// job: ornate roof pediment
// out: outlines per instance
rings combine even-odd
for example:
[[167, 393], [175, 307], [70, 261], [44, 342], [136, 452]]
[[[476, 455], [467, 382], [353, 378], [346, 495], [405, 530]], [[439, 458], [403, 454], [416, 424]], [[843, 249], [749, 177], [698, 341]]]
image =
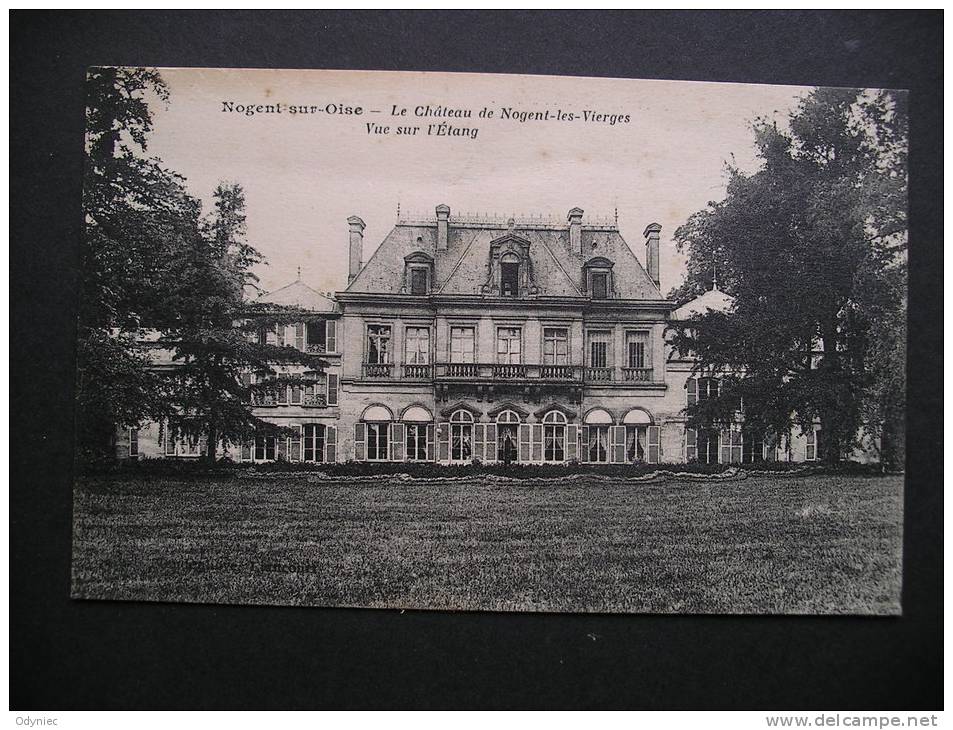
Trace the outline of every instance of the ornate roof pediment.
[[481, 417], [484, 412], [465, 402], [459, 402], [441, 410], [439, 414], [445, 418], [449, 418], [456, 410], [464, 410], [469, 412], [476, 418]]
[[503, 412], [508, 410], [513, 412], [520, 416], [521, 419], [525, 419], [530, 413], [512, 402], [504, 402], [487, 411], [487, 416], [494, 419]]
[[425, 252], [419, 250], [411, 253], [404, 257], [405, 263], [424, 263], [433, 265], [434, 258]]
[[538, 419], [542, 419], [545, 415], [547, 413], [554, 410], [561, 412], [566, 416], [567, 420], [571, 421], [576, 418], [578, 414], [569, 408], [559, 403], [554, 402], [534, 412], [534, 414]]

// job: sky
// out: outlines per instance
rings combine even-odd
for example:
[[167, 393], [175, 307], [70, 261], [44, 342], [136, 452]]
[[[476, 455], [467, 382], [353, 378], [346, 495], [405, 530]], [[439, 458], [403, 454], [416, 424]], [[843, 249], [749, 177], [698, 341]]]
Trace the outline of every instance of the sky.
[[[675, 229], [709, 202], [724, 198], [726, 161], [752, 172], [757, 167], [750, 122], [761, 115], [784, 122], [807, 87], [567, 77], [406, 72], [284, 70], [161, 69], [170, 93], [169, 105], [154, 104], [154, 128], [147, 151], [184, 176], [191, 193], [207, 202], [219, 181], [239, 182], [247, 195], [248, 240], [268, 261], [257, 270], [262, 288], [269, 291], [300, 279], [322, 292], [344, 289], [347, 280], [348, 216], [357, 215], [365, 221], [364, 262], [395, 224], [398, 209], [432, 214], [437, 204], [448, 204], [453, 212], [553, 216], [564, 219], [570, 208], [581, 207], [587, 216], [618, 217], [620, 231], [638, 258], [644, 262], [643, 228], [654, 221], [661, 225], [661, 288], [664, 294], [682, 281], [685, 265], [672, 240]], [[473, 110], [470, 118], [415, 117], [415, 108], [428, 105]], [[427, 135], [428, 123], [478, 130], [476, 137]], [[547, 120], [502, 119], [503, 109], [551, 115]], [[281, 112], [247, 114], [237, 111], [249, 106], [281, 104]], [[387, 134], [367, 133], [368, 123], [390, 129]], [[290, 106], [321, 109], [307, 114], [291, 114]], [[419, 128], [414, 136], [399, 135], [396, 128]], [[592, 121], [580, 118], [585, 110], [604, 116]], [[492, 118], [478, 118], [484, 107], [494, 112]], [[578, 115], [571, 121], [556, 118], [558, 113]], [[391, 114], [394, 107], [407, 110], [405, 117]], [[360, 106], [364, 113], [339, 113]]]

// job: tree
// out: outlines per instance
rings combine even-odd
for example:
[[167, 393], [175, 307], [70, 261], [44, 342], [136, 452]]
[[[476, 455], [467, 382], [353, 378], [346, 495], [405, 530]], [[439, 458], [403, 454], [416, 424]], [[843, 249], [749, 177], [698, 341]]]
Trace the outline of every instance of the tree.
[[[245, 200], [241, 186], [220, 184], [214, 193], [214, 212], [202, 222], [195, 244], [179, 263], [178, 288], [168, 297], [165, 307], [169, 323], [162, 332], [162, 341], [173, 350], [177, 366], [167, 379], [174, 411], [168, 417], [170, 432], [194, 439], [205, 438], [207, 460], [214, 460], [217, 446], [239, 443], [251, 433], [280, 434], [284, 430], [253, 415], [251, 399], [275, 387], [276, 365], [306, 365], [312, 373], [322, 371], [327, 362], [317, 356], [289, 347], [283, 347], [259, 341], [259, 333], [303, 319], [298, 309], [265, 307], [244, 301], [243, 292], [258, 281], [251, 268], [262, 260], [260, 254], [246, 241]], [[260, 381], [253, 386], [243, 384], [241, 374], [254, 370]], [[283, 385], [301, 382], [301, 375], [283, 379]]]
[[904, 360], [899, 359], [905, 345], [906, 237], [906, 98], [898, 93], [819, 88], [804, 98], [790, 117], [787, 131], [761, 118], [753, 126], [761, 169], [750, 175], [730, 166], [726, 197], [694, 215], [675, 232], [677, 245], [689, 253], [688, 279], [676, 296], [705, 291], [716, 267], [719, 285], [735, 297], [733, 312], [698, 315], [677, 329], [673, 338], [680, 353], [695, 353], [700, 371], [723, 373], [721, 395], [692, 408], [688, 416], [698, 424], [726, 423], [742, 401], [746, 422], [786, 434], [793, 423], [806, 427], [820, 420], [822, 457], [835, 462], [852, 447], [862, 423], [879, 432], [883, 424], [902, 424]]
[[163, 168], [160, 161], [144, 156], [153, 121], [148, 97], [163, 102], [168, 99], [168, 89], [155, 70], [126, 68], [93, 68], [87, 76], [86, 136], [83, 199], [86, 230], [80, 247], [83, 276], [78, 322], [78, 445], [88, 457], [111, 454], [116, 427], [133, 427], [146, 418], [161, 418], [167, 407], [158, 392], [160, 385], [142, 353], [136, 347], [134, 334], [145, 319], [152, 318], [168, 289], [169, 274], [192, 239], [192, 230], [200, 205], [186, 193], [180, 177]]
[[[272, 387], [265, 381], [253, 387], [242, 386], [241, 371], [254, 368], [261, 376], [274, 375], [276, 363], [305, 363], [317, 372], [324, 362], [298, 350], [259, 343], [252, 335], [257, 328], [302, 318], [292, 310], [268, 311], [243, 301], [244, 290], [257, 281], [251, 269], [262, 261], [259, 252], [245, 240], [245, 197], [239, 185], [220, 185], [214, 193], [214, 212], [203, 217], [201, 202], [188, 193], [182, 177], [164, 168], [161, 160], [145, 155], [153, 121], [150, 102], [168, 102], [168, 89], [156, 70], [131, 68], [95, 68], [88, 75], [86, 161], [83, 193], [86, 228], [82, 245], [83, 293], [79, 319], [78, 378], [78, 430], [81, 449], [87, 459], [113, 455], [116, 428], [137, 427], [143, 420], [167, 421], [171, 437], [207, 438], [209, 456], [214, 457], [216, 443], [232, 443], [253, 428], [265, 433], [281, 430], [254, 417], [249, 401], [255, 392]], [[174, 366], [162, 371], [154, 366], [156, 347], [170, 352]], [[145, 334], [153, 340], [145, 347], [141, 341]]]

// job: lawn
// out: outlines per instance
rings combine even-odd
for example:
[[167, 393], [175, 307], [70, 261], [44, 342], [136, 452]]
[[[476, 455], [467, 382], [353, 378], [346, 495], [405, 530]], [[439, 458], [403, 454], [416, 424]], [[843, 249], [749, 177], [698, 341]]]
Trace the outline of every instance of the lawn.
[[700, 483], [681, 478], [643, 484], [605, 482], [583, 475], [570, 484], [540, 486], [495, 483], [478, 477], [450, 485], [395, 481], [388, 477], [347, 484], [322, 482], [302, 474], [276, 478], [107, 477], [83, 479], [75, 488], [73, 596], [78, 598], [452, 609], [621, 612], [792, 613], [896, 614], [900, 612], [903, 477], [752, 476], [744, 480]]

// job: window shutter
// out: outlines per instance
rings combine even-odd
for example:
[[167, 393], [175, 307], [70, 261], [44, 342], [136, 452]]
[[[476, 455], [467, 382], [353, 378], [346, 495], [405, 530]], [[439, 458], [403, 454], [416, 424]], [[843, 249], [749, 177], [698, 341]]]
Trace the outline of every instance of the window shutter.
[[405, 426], [403, 423], [390, 423], [390, 457], [392, 461], [404, 461], [406, 457]]
[[625, 426], [610, 426], [611, 458], [611, 463], [625, 463]]
[[720, 449], [719, 450], [719, 463], [730, 463], [731, 459], [730, 438], [730, 433], [729, 429], [720, 429], [719, 434]]
[[337, 321], [329, 318], [326, 322], [326, 351], [332, 353], [337, 352], [336, 343], [336, 327]]
[[730, 438], [731, 452], [730, 457], [731, 463], [742, 463], [743, 443], [741, 428], [733, 428], [730, 433]]
[[442, 462], [449, 461], [450, 457], [450, 428], [449, 423], [444, 422], [437, 425], [438, 455], [438, 460]]
[[567, 461], [578, 460], [578, 449], [579, 427], [573, 423], [566, 426], [566, 447], [565, 452]]
[[325, 430], [325, 462], [336, 462], [336, 451], [337, 449], [336, 440], [337, 426], [327, 426]]
[[434, 461], [435, 441], [435, 429], [433, 424], [427, 424], [426, 429], [426, 457], [428, 461]]
[[295, 383], [291, 385], [291, 390], [290, 403], [293, 405], [300, 405], [302, 402], [302, 388], [300, 383]]
[[693, 462], [697, 461], [697, 429], [686, 428], [685, 432], [686, 452], [685, 457], [687, 462]]
[[531, 459], [538, 462], [543, 460], [543, 424], [531, 424], [531, 437], [532, 455]]
[[579, 461], [588, 462], [589, 457], [590, 430], [589, 426], [584, 425], [580, 427], [581, 441], [581, 457]]
[[485, 440], [485, 424], [479, 423], [474, 424], [474, 433], [473, 458], [483, 461], [486, 438]]
[[497, 426], [495, 423], [486, 424], [486, 432], [485, 436], [486, 440], [485, 445], [485, 456], [484, 461], [489, 462], [493, 462], [497, 460]]
[[328, 373], [327, 378], [327, 406], [334, 406], [338, 405], [338, 397], [339, 375], [334, 373]]
[[277, 327], [277, 343], [279, 347], [284, 347], [286, 340], [286, 325], [280, 323]]
[[276, 437], [277, 445], [277, 458], [282, 461], [287, 460], [289, 437], [282, 435]]
[[174, 429], [167, 429], [165, 452], [166, 456], [174, 456], [176, 453], [176, 439]]
[[531, 460], [531, 430], [529, 424], [519, 424], [519, 431], [518, 454], [518, 461], [525, 462]]
[[648, 442], [648, 462], [654, 464], [660, 463], [661, 459], [660, 426], [649, 426], [647, 430]]
[[355, 460], [362, 461], [366, 459], [366, 424], [362, 423], [355, 423]]
[[157, 442], [160, 449], [164, 447], [165, 439], [166, 425], [164, 421], [160, 421], [158, 424], [158, 438]]
[[284, 381], [287, 379], [285, 374], [281, 374], [278, 378], [277, 393], [276, 400], [279, 405], [286, 405], [288, 402], [288, 384]]
[[687, 405], [690, 407], [697, 404], [698, 396], [698, 379], [693, 377], [688, 379], [686, 384], [687, 390]]
[[299, 322], [294, 325], [295, 331], [295, 348], [302, 351], [305, 351], [304, 336], [304, 322]]
[[289, 440], [289, 460], [293, 462], [297, 462], [301, 461], [301, 440], [302, 428], [300, 424], [292, 425], [293, 433]]

